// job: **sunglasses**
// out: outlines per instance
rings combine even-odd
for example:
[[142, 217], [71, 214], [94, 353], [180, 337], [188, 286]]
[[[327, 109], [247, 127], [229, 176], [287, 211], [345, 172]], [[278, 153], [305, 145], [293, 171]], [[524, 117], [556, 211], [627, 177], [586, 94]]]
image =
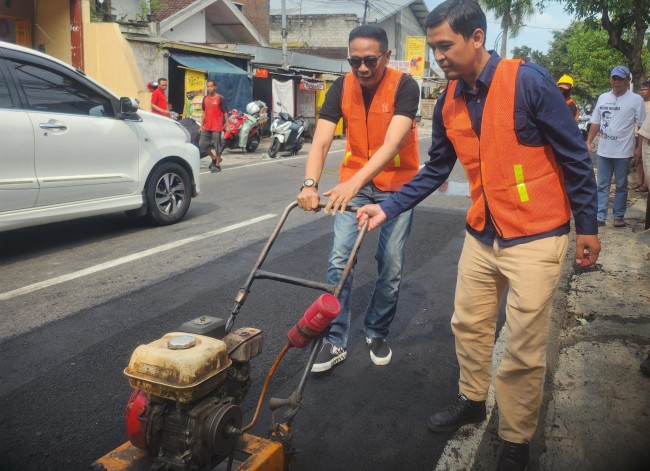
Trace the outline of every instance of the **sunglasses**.
[[383, 53], [378, 56], [374, 57], [372, 56], [368, 56], [363, 58], [355, 57], [349, 57], [347, 60], [350, 66], [355, 69], [360, 67], [362, 63], [366, 65], [367, 68], [373, 68], [377, 66], [378, 60], [386, 53]]

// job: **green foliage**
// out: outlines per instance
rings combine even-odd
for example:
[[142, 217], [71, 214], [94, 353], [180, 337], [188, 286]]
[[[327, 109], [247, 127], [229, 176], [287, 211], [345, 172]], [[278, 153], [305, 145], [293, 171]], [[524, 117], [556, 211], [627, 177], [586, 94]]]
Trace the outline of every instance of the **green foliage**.
[[142, 0], [139, 6], [138, 10], [136, 14], [136, 19], [140, 21], [146, 20], [148, 15], [154, 15], [168, 6], [160, 0]]
[[650, 23], [650, 0], [564, 0], [565, 10], [579, 19], [585, 20], [585, 25], [589, 27], [600, 25], [606, 33], [608, 45], [622, 54], [625, 59], [624, 63], [630, 67], [635, 83], [647, 76], [647, 57], [644, 60], [643, 51], [647, 51], [645, 45], [648, 38], [646, 32]]
[[517, 36], [521, 28], [534, 12], [535, 8], [533, 4], [533, 0], [478, 0], [487, 10], [493, 12], [496, 17], [501, 19], [502, 38], [501, 39], [501, 55], [504, 57], [507, 49], [507, 38]]
[[[548, 52], [539, 60], [534, 61], [548, 70], [556, 79], [565, 74], [571, 75], [574, 80], [574, 97], [583, 102], [593, 101], [597, 96], [610, 88], [609, 81], [609, 74], [612, 68], [616, 65], [628, 63], [626, 57], [620, 52], [608, 46], [608, 33], [597, 24], [586, 22], [573, 22], [566, 30], [553, 32], [554, 37]], [[646, 50], [642, 56], [646, 63], [650, 63], [650, 55]]]
[[161, 0], [149, 0], [149, 7], [151, 14], [155, 14], [164, 9], [168, 5]]
[[526, 20], [534, 13], [535, 9], [533, 4], [533, 0], [481, 0], [480, 2], [488, 11], [492, 11], [496, 17], [502, 19], [502, 28], [508, 27], [510, 37], [516, 37]]
[[91, 3], [90, 1], [90, 18], [91, 22], [101, 22], [103, 19], [104, 14], [103, 10], [102, 10], [98, 8], [96, 2], [92, 1]]
[[513, 58], [518, 58], [541, 65], [545, 62], [545, 56], [542, 52], [537, 50], [533, 50], [528, 46], [523, 46], [519, 47], [515, 47], [511, 52]]
[[136, 20], [141, 21], [147, 20], [146, 19], [147, 15], [149, 15], [149, 6], [147, 2], [143, 0], [139, 5], [138, 12], [137, 10], [136, 16]]
[[[575, 21], [565, 30], [553, 32], [553, 40], [547, 53], [544, 54], [527, 46], [512, 49], [513, 57], [525, 59], [536, 63], [545, 68], [557, 79], [564, 74], [572, 76], [574, 80], [574, 88], [573, 95], [577, 102], [585, 103], [594, 101], [599, 95], [609, 89], [609, 73], [615, 65], [628, 64], [627, 58], [619, 51], [612, 48], [608, 43], [608, 34], [597, 22], [591, 21]], [[644, 63], [650, 63], [650, 53], [644, 51], [642, 55]]]

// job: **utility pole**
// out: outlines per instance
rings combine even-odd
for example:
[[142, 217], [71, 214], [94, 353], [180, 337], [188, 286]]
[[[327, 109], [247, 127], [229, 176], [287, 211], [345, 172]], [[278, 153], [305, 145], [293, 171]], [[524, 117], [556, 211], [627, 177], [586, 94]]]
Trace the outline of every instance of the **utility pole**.
[[364, 11], [363, 19], [362, 24], [366, 25], [367, 12], [369, 4], [369, 0], [365, 0]]
[[281, 4], [282, 12], [281, 10], [282, 22], [281, 27], [282, 27], [281, 31], [282, 41], [282, 67], [284, 70], [288, 70], [287, 47], [287, 37], [286, 12], [286, 0], [282, 0]]

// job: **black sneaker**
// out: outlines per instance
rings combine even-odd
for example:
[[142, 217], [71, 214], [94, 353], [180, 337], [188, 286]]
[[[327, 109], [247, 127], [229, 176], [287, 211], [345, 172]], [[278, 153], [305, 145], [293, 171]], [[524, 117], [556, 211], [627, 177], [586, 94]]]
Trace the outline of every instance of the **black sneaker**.
[[525, 471], [528, 469], [529, 455], [529, 444], [525, 443], [521, 444], [504, 441], [502, 449], [498, 460], [497, 471]]
[[463, 394], [459, 394], [456, 401], [443, 410], [440, 411], [430, 417], [426, 425], [428, 429], [434, 432], [441, 433], [451, 432], [461, 427], [462, 425], [481, 422], [486, 419], [486, 412], [485, 401], [474, 401], [470, 400]]
[[211, 173], [216, 173], [221, 172], [221, 167], [218, 165], [213, 161], [211, 165], [210, 163], [209, 169], [211, 170]]
[[322, 372], [330, 370], [335, 365], [346, 359], [347, 355], [345, 348], [337, 347], [327, 341], [324, 341], [320, 351], [317, 356], [311, 370], [312, 373]]
[[392, 352], [390, 348], [386, 345], [385, 339], [381, 338], [366, 338], [367, 345], [370, 349], [370, 357], [372, 362], [376, 365], [382, 366], [383, 365], [387, 365], [390, 361], [392, 357]]

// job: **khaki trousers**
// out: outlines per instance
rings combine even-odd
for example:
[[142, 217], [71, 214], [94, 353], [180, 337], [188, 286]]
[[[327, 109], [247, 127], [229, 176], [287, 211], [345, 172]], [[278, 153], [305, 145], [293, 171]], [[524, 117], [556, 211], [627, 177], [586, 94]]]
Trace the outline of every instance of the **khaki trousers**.
[[552, 299], [567, 249], [568, 236], [549, 237], [507, 248], [483, 244], [467, 233], [459, 263], [455, 300], [455, 310], [451, 323], [455, 338], [456, 352], [460, 368], [459, 390], [471, 400], [480, 401], [485, 400], [492, 376], [492, 358], [499, 303], [504, 292], [508, 288], [505, 329], [506, 337], [505, 350], [496, 375], [496, 394], [499, 412], [499, 434], [502, 439], [517, 443], [530, 442], [536, 429], [542, 397], [546, 364], [546, 349]]

